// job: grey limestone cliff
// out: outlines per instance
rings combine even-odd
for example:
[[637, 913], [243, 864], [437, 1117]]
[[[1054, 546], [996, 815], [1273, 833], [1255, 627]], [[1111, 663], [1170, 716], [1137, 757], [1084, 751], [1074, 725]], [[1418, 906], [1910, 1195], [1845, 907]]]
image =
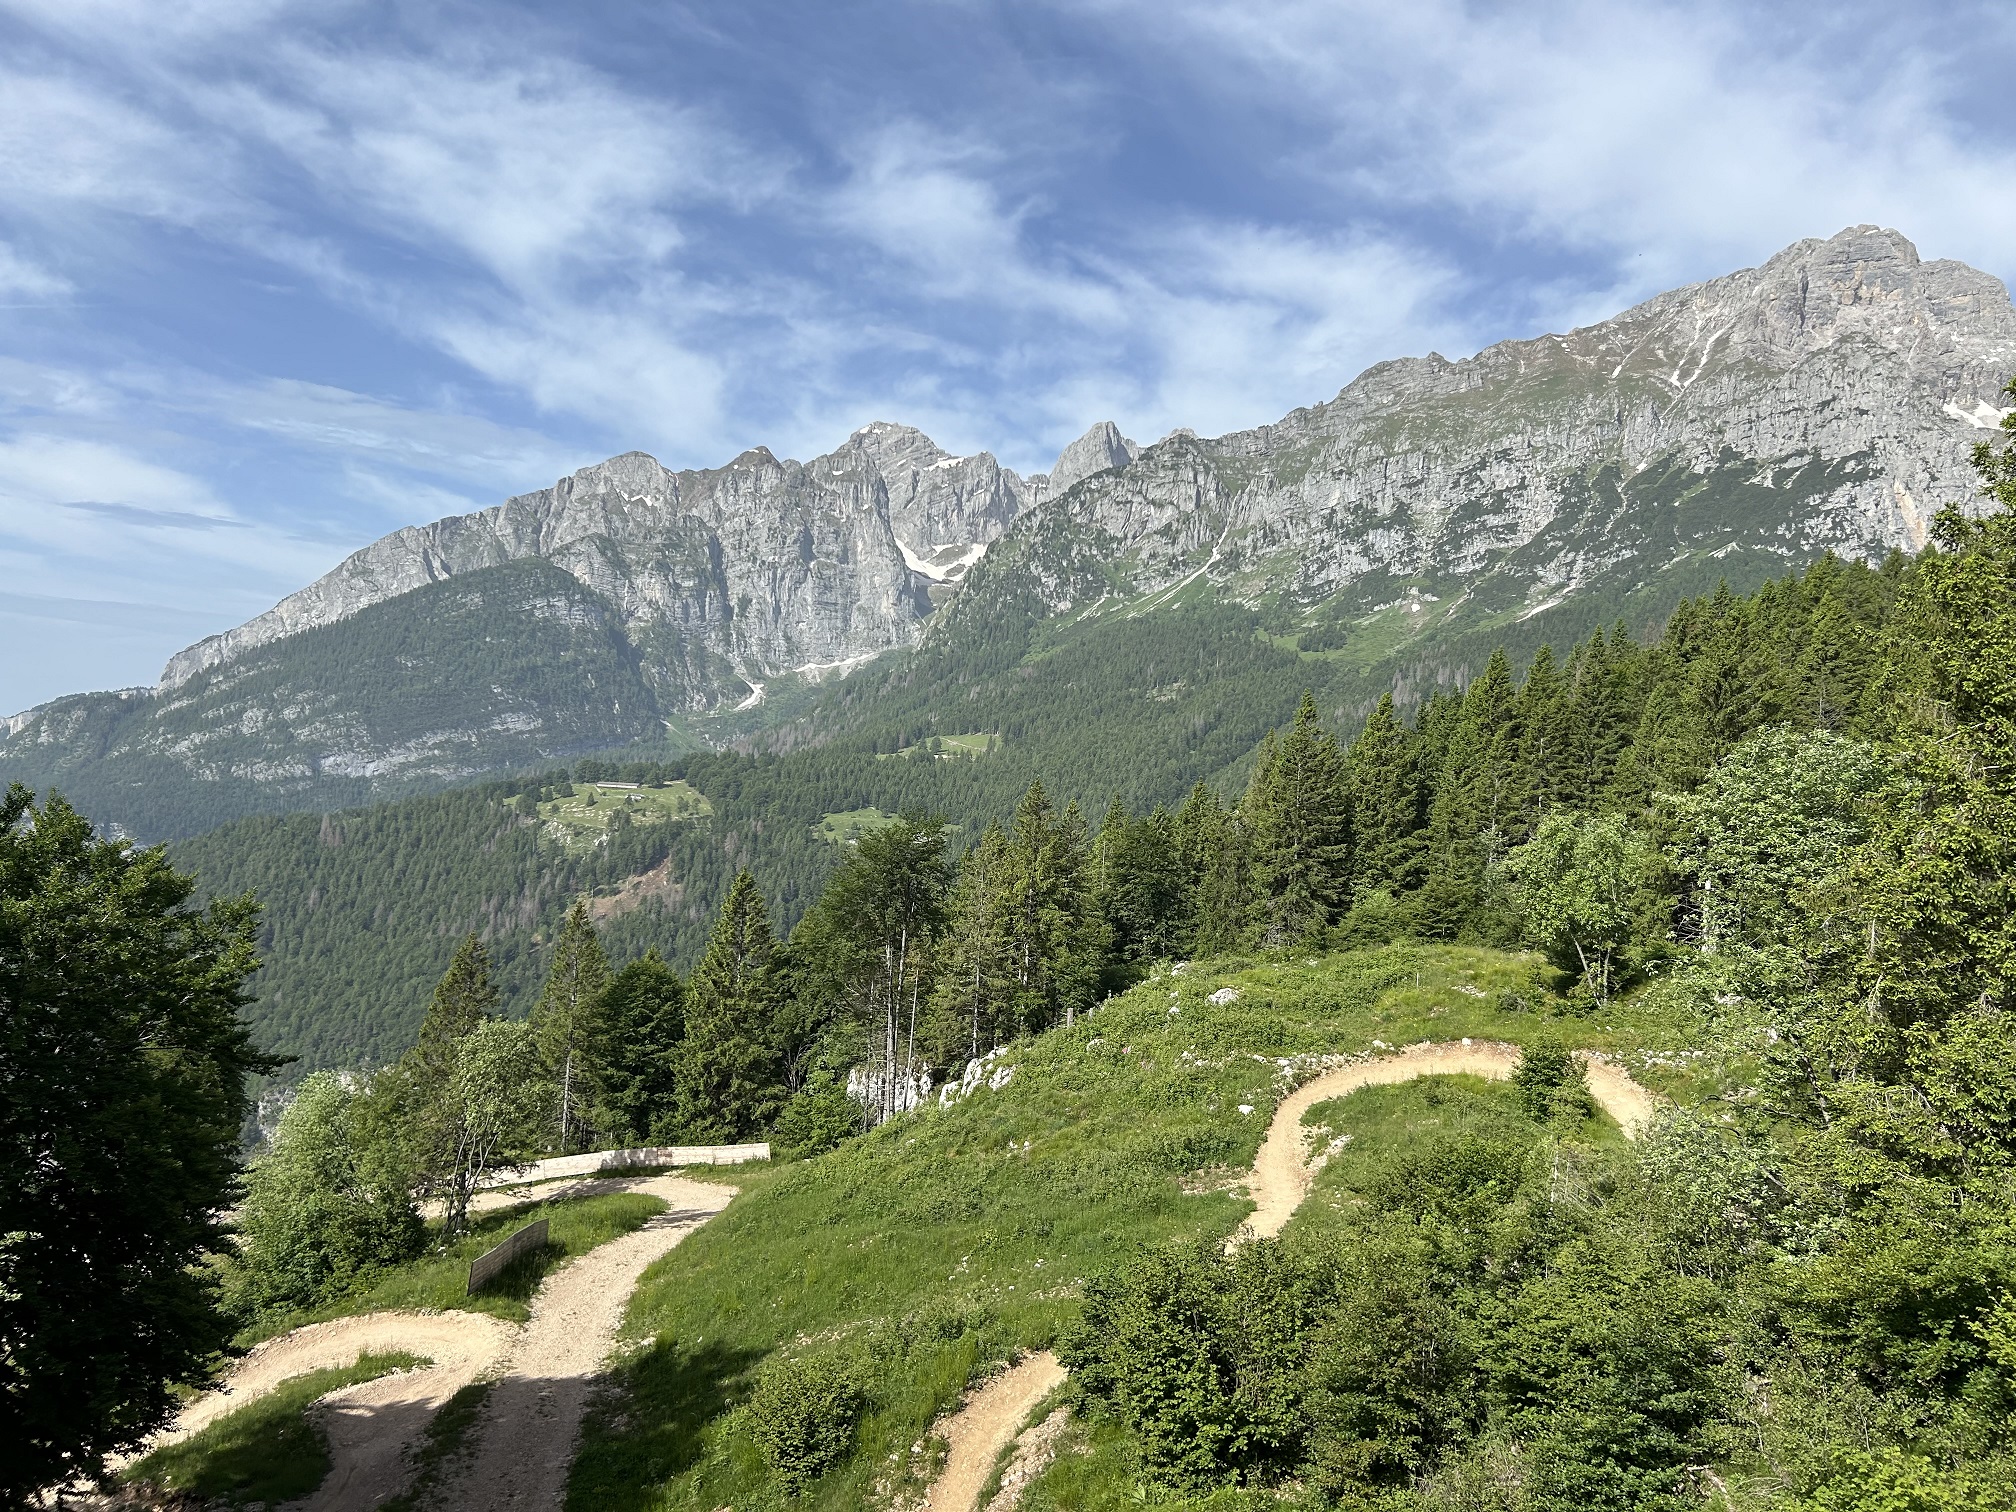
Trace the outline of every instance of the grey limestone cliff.
[[1924, 262], [1898, 232], [1864, 226], [1792, 246], [1760, 267], [1661, 295], [1595, 327], [1496, 345], [1468, 360], [1408, 359], [1375, 365], [1333, 399], [1268, 426], [1203, 442], [1181, 432], [1027, 514], [978, 571], [950, 624], [1013, 601], [1021, 612], [1059, 613], [1181, 589], [1200, 578], [1247, 600], [1280, 593], [1309, 606], [1340, 597], [1358, 615], [1393, 611], [1426, 623], [1470, 606], [1516, 617], [1536, 612], [1602, 578], [1643, 581], [1685, 556], [1751, 551], [1802, 562], [1829, 548], [1865, 559], [1922, 546], [1933, 513], [1973, 495], [1968, 445], [2000, 420], [1998, 393], [2016, 367], [2016, 314], [2000, 281], [1957, 262]]

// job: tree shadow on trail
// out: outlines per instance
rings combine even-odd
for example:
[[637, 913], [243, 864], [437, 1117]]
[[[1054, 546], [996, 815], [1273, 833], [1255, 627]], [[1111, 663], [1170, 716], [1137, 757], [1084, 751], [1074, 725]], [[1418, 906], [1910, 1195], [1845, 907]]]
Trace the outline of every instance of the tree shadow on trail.
[[690, 1346], [663, 1336], [625, 1361], [613, 1374], [611, 1388], [590, 1411], [568, 1489], [567, 1506], [619, 1512], [656, 1506], [658, 1488], [702, 1457], [705, 1427], [746, 1396], [753, 1370], [766, 1352], [711, 1343]]

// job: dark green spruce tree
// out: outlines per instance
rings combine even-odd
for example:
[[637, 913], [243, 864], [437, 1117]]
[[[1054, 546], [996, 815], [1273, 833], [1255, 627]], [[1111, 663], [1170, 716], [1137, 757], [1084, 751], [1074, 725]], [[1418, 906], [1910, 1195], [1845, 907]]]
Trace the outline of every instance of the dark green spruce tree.
[[675, 1063], [676, 1125], [685, 1141], [697, 1143], [729, 1142], [747, 1136], [762, 1126], [781, 1101], [773, 1039], [775, 996], [770, 963], [776, 944], [764, 901], [751, 874], [738, 872], [720, 911], [706, 950], [688, 984], [685, 1030]]
[[556, 1142], [561, 1155], [592, 1139], [594, 1132], [589, 1115], [596, 1101], [599, 1069], [594, 1051], [598, 1040], [597, 1018], [608, 979], [606, 957], [584, 901], [577, 899], [567, 914], [555, 944], [546, 984], [530, 1019], [541, 1053], [557, 1087]]
[[1258, 939], [1267, 948], [1300, 948], [1320, 940], [1348, 897], [1351, 862], [1351, 820], [1343, 757], [1333, 736], [1321, 727], [1313, 695], [1305, 691], [1290, 727], [1270, 745], [1256, 769], [1242, 808], [1250, 828]]
[[671, 1138], [676, 1109], [676, 1061], [685, 1026], [686, 990], [679, 977], [654, 948], [616, 973], [606, 988], [596, 1014], [594, 1055], [600, 1069], [599, 1082], [601, 1102], [595, 1121], [612, 1138], [628, 1145]]

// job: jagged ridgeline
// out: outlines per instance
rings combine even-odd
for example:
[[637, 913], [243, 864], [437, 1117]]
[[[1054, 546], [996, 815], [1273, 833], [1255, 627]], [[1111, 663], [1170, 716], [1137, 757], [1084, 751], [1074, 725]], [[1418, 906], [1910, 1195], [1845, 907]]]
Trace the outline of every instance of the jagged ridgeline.
[[[550, 940], [571, 898], [583, 892], [616, 960], [655, 948], [684, 970], [698, 955], [735, 871], [750, 868], [784, 930], [801, 919], [844, 849], [839, 815], [869, 823], [906, 809], [950, 818], [955, 848], [968, 848], [1042, 776], [1059, 808], [1074, 799], [1085, 814], [1083, 843], [1132, 858], [1082, 902], [1107, 914], [1114, 957], [1088, 979], [1113, 985], [1150, 961], [1267, 942], [1264, 841], [1250, 833], [1260, 810], [1307, 800], [1253, 781], [1256, 745], [1295, 711], [1304, 663], [1250, 636], [1220, 637], [1216, 611], [1198, 611], [1190, 655], [1216, 645], [1223, 687], [1241, 692], [1202, 723], [1175, 701], [1140, 705], [1154, 715], [1135, 730], [1113, 719], [1107, 685], [1077, 679], [1077, 652], [1058, 652], [1064, 673], [1023, 706], [1020, 679], [978, 706], [1009, 731], [965, 746], [914, 731], [776, 756], [701, 752], [665, 763], [582, 762], [573, 773], [493, 783], [335, 814], [255, 817], [175, 845], [174, 858], [214, 894], [253, 890], [266, 905], [265, 960], [254, 1017], [262, 1044], [317, 1065], [383, 1064], [409, 1045], [430, 991], [466, 931], [490, 942], [507, 1007], [528, 1009]], [[1338, 913], [1354, 890], [1379, 890], [1410, 910], [1409, 927], [1433, 936], [1489, 930], [1485, 869], [1557, 807], [1656, 817], [1661, 794], [1685, 791], [1745, 734], [1775, 723], [1855, 732], [1864, 726], [1882, 629], [1908, 565], [1900, 556], [1878, 569], [1828, 556], [1810, 570], [1741, 598], [1726, 590], [1684, 603], [1649, 644], [1616, 626], [1560, 653], [1541, 648], [1521, 676], [1503, 653], [1488, 658], [1465, 692], [1436, 693], [1410, 710], [1315, 703], [1348, 743], [1340, 776], [1349, 858], [1329, 883]], [[1191, 623], [1184, 615], [1129, 622], [1137, 656], [1172, 671], [1170, 644], [1151, 633]], [[1232, 871], [1212, 880], [1194, 868], [1206, 850]], [[1187, 879], [1160, 888], [1153, 877], [1188, 864]]]
[[[0, 776], [67, 789], [99, 820], [147, 838], [186, 834], [242, 813], [325, 808], [622, 747], [647, 757], [752, 738], [780, 750], [844, 736], [995, 731], [1021, 690], [1055, 696], [1062, 659], [1115, 741], [1171, 703], [1203, 726], [1255, 676], [1311, 685], [1329, 705], [1367, 705], [1396, 683], [1406, 700], [1475, 675], [1499, 643], [1521, 660], [1544, 640], [1563, 647], [1621, 616], [1638, 631], [1724, 580], [1741, 593], [1832, 550], [1865, 562], [1923, 546], [1932, 513], [1973, 493], [1966, 447], [1997, 422], [2000, 385], [2016, 367], [2016, 314], [1998, 280], [1954, 262], [1927, 262], [1897, 233], [1860, 226], [1566, 335], [1503, 343], [1462, 362], [1433, 357], [1378, 364], [1328, 401], [1259, 428], [1207, 440], [1181, 431], [1144, 448], [1101, 423], [1067, 449], [1049, 473], [1022, 477], [984, 453], [953, 457], [913, 429], [878, 422], [810, 463], [751, 450], [722, 468], [674, 472], [631, 452], [487, 511], [389, 535], [259, 618], [177, 655], [154, 690], [78, 695], [6, 720]], [[1139, 623], [1186, 608], [1205, 616], [1162, 627], [1163, 664], [1140, 659]], [[1214, 648], [1245, 637], [1277, 654]]]

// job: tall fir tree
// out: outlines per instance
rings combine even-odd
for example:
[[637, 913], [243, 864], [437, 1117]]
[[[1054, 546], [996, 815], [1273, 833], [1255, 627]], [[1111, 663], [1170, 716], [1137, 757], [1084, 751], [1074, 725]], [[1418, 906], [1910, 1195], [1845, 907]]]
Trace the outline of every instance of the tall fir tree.
[[1006, 915], [1011, 904], [1009, 888], [1010, 859], [1007, 834], [998, 821], [990, 823], [979, 841], [960, 860], [948, 908], [948, 924], [938, 1002], [944, 1018], [963, 1027], [966, 1053], [973, 1058], [1003, 1042], [1013, 1011], [1014, 980], [1010, 965]]
[[1500, 648], [1491, 656], [1482, 675], [1471, 685], [1450, 728], [1447, 751], [1430, 806], [1427, 866], [1423, 884], [1413, 903], [1417, 924], [1430, 937], [1451, 937], [1482, 924], [1491, 865], [1503, 855], [1527, 810], [1516, 691], [1508, 659]]
[[1424, 817], [1414, 738], [1397, 715], [1391, 693], [1381, 697], [1346, 756], [1346, 779], [1354, 838], [1353, 875], [1355, 886], [1401, 892], [1417, 884]]
[[557, 1087], [556, 1142], [560, 1154], [567, 1154], [577, 1140], [591, 1140], [594, 1132], [588, 1116], [596, 1098], [599, 1068], [594, 1057], [598, 1031], [597, 1018], [609, 977], [605, 955], [584, 900], [577, 899], [567, 914], [557, 938], [545, 986], [531, 1016], [531, 1025], [541, 1055]]
[[465, 936], [432, 995], [414, 1045], [393, 1069], [378, 1079], [357, 1116], [387, 1144], [401, 1147], [415, 1188], [422, 1198], [438, 1198], [450, 1189], [464, 1139], [458, 1104], [450, 1092], [462, 1043], [473, 1030], [493, 1017], [499, 996], [491, 982], [489, 954], [480, 937], [473, 932]]
[[1014, 979], [1016, 1012], [1021, 1028], [1038, 1030], [1070, 1020], [1092, 1001], [1102, 969], [1103, 924], [1092, 907], [1082, 819], [1073, 804], [1058, 814], [1040, 780], [1031, 784], [1015, 813], [1008, 844], [1008, 906], [1004, 914], [1010, 973]]
[[614, 1138], [627, 1144], [671, 1137], [676, 1107], [676, 1059], [684, 1035], [685, 987], [675, 971], [663, 961], [655, 947], [617, 971], [605, 989], [596, 1016], [594, 1053], [598, 1064], [600, 1103], [595, 1121]]
[[1334, 737], [1321, 726], [1313, 695], [1305, 691], [1290, 727], [1271, 743], [1255, 772], [1242, 807], [1250, 827], [1259, 940], [1269, 948], [1292, 948], [1318, 941], [1337, 915], [1349, 889], [1351, 822], [1343, 759]]
[[685, 1031], [676, 1060], [676, 1123], [685, 1139], [702, 1143], [735, 1140], [757, 1130], [771, 1114], [780, 1096], [774, 1073], [775, 1052], [772, 1041], [773, 989], [770, 968], [776, 945], [765, 903], [751, 874], [739, 871], [725, 899], [705, 951], [688, 984]]

